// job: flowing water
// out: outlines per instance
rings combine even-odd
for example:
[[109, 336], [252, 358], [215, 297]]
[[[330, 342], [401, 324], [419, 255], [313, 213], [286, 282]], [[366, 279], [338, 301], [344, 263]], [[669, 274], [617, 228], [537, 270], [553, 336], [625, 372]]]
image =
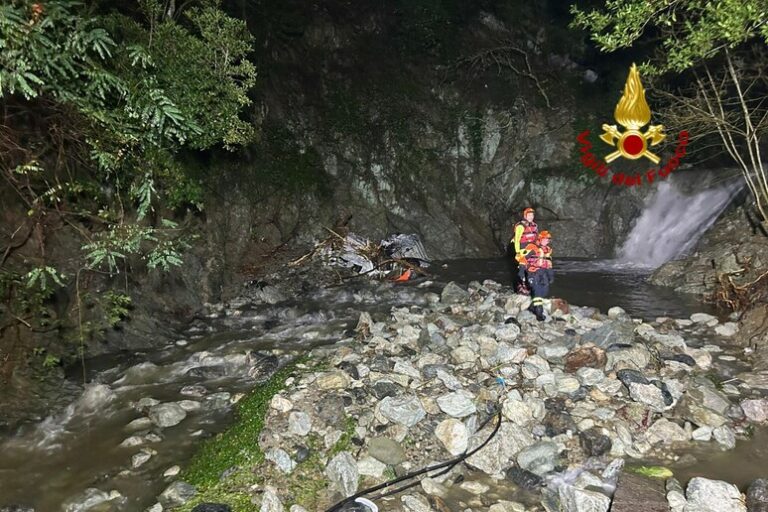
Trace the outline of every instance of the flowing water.
[[[361, 311], [370, 311], [376, 317], [386, 315], [392, 306], [426, 304], [426, 292], [439, 292], [449, 279], [462, 283], [489, 278], [504, 283], [512, 282], [506, 259], [444, 261], [433, 266], [438, 275], [434, 282], [401, 286], [362, 282], [343, 288], [327, 289], [304, 297], [302, 302], [240, 309], [239, 313], [199, 323], [180, 336], [183, 346], [171, 345], [150, 353], [138, 353], [86, 364], [90, 380], [80, 397], [64, 409], [38, 424], [30, 424], [0, 443], [0, 505], [21, 503], [35, 506], [38, 512], [55, 511], [89, 487], [118, 491], [127, 498], [112, 510], [137, 511], [154, 503], [154, 498], [169, 482], [161, 476], [168, 467], [188, 461], [200, 441], [225, 428], [230, 420], [231, 403], [238, 394], [252, 388], [279, 363], [269, 352], [276, 348], [284, 352], [301, 353], [318, 344], [334, 343], [353, 327]], [[552, 292], [578, 304], [591, 304], [605, 311], [609, 306], [622, 305], [633, 315], [650, 318], [662, 315], [684, 317], [706, 308], [689, 299], [643, 282], [644, 271], [631, 270], [611, 262], [558, 261], [558, 276]], [[141, 446], [120, 446], [123, 441], [136, 433], [125, 429], [130, 422], [145, 415], [136, 403], [146, 396], [165, 401], [193, 400], [201, 404], [179, 425], [159, 431], [144, 426], [142, 434], [153, 433], [157, 435]], [[156, 452], [145, 464], [131, 469], [132, 456], [145, 448]], [[203, 386], [204, 396], [182, 394], [184, 386]], [[78, 369], [72, 372], [74, 384], [82, 372]]]
[[677, 182], [672, 180], [661, 182], [654, 194], [650, 197], [642, 214], [636, 221], [630, 234], [618, 251], [618, 260], [623, 263], [652, 268], [656, 268], [668, 261], [692, 249], [702, 234], [708, 229], [744, 186], [743, 179], [736, 179], [713, 187], [708, 185], [711, 179], [703, 178], [705, 188], [697, 193], [687, 194], [678, 187]]
[[[383, 317], [394, 306], [426, 304], [426, 292], [439, 292], [447, 281], [465, 283], [490, 279], [510, 285], [512, 276], [507, 259], [437, 261], [432, 268], [436, 275], [434, 281], [401, 285], [356, 281], [345, 287], [327, 289], [303, 296], [300, 301], [273, 305], [236, 307], [180, 333], [178, 342], [149, 353], [131, 353], [86, 362], [87, 385], [82, 386], [82, 369], [73, 369], [68, 388], [80, 389], [77, 399], [43, 421], [26, 425], [0, 441], [0, 506], [20, 503], [35, 507], [37, 512], [55, 512], [90, 488], [119, 491], [125, 499], [113, 501], [113, 511], [137, 512], [150, 505], [171, 479], [161, 476], [168, 467], [187, 462], [202, 440], [224, 429], [231, 420], [232, 402], [269, 375], [287, 355], [305, 352], [315, 345], [333, 343], [346, 336], [363, 310]], [[660, 316], [681, 318], [708, 308], [692, 299], [646, 283], [649, 267], [636, 264], [665, 260], [674, 255], [670, 247], [685, 248], [673, 240], [692, 239], [715, 219], [694, 215], [685, 222], [688, 228], [663, 227], [661, 249], [647, 252], [649, 231], [660, 233], [652, 218], [643, 216], [621, 252], [622, 260], [597, 261], [556, 259], [557, 278], [551, 293], [576, 304], [596, 307], [604, 312], [611, 306], [621, 306], [632, 316], [650, 319]], [[146, 414], [146, 405], [138, 402], [149, 397], [162, 401], [190, 400], [188, 418], [176, 426], [160, 430], [142, 424], [135, 433], [125, 426]], [[686, 203], [689, 209], [712, 203], [717, 196], [721, 210], [736, 189], [727, 188], [698, 203]], [[681, 201], [662, 185], [650, 209]], [[146, 463], [132, 469], [132, 457], [142, 449], [153, 455]], [[131, 447], [120, 444], [139, 433], [144, 444]], [[711, 474], [731, 463], [713, 458]], [[734, 453], [750, 449], [742, 442]]]

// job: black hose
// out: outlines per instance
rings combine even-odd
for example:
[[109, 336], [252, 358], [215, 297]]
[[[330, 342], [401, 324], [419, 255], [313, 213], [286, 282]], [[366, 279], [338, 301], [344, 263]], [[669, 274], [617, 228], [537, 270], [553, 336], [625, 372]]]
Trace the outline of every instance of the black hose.
[[[476, 448], [453, 459], [431, 466], [426, 467], [419, 470], [363, 490], [337, 503], [324, 512], [334, 512], [339, 510], [343, 506], [354, 501], [354, 500], [367, 494], [381, 490], [396, 484], [434, 470], [445, 468], [445, 470], [433, 476], [439, 476], [448, 472], [461, 462], [474, 454], [487, 445], [500, 429], [502, 417], [500, 407], [497, 414], [489, 416], [478, 429], [478, 431], [482, 430], [494, 417], [498, 417], [498, 421], [493, 431], [485, 441]], [[406, 485], [386, 492], [376, 496], [375, 499], [379, 499], [389, 495], [396, 494], [416, 485], [421, 481], [417, 480]]]

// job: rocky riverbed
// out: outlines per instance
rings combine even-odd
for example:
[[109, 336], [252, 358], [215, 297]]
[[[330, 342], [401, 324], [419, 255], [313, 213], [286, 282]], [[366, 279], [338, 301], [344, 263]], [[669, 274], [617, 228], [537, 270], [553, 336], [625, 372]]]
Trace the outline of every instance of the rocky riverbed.
[[[653, 480], [631, 474], [631, 465], [657, 463], [675, 469], [676, 464], [690, 463], [692, 447], [727, 450], [768, 421], [768, 375], [751, 371], [751, 349], [738, 347], [738, 325], [701, 312], [685, 319], [658, 318], [651, 323], [632, 318], [617, 306], [604, 315], [596, 310], [550, 300], [548, 321], [540, 323], [526, 310], [529, 298], [515, 295], [494, 281], [472, 282], [467, 289], [450, 282], [440, 293], [426, 292], [424, 304], [394, 307], [380, 318], [361, 313], [355, 330], [333, 346], [313, 348], [308, 362], [300, 364], [269, 403], [261, 432], [252, 436], [263, 456], [217, 474], [215, 485], [196, 488], [180, 480], [171, 483], [149, 510], [196, 510], [324, 511], [334, 503], [365, 488], [457, 456], [482, 444], [496, 428], [495, 411], [501, 411], [499, 431], [482, 449], [443, 475], [423, 478], [418, 485], [377, 501], [380, 511], [554, 511], [577, 512], [628, 511], [642, 502], [644, 510], [668, 510], [684, 512], [767, 510], [766, 481], [756, 480], [747, 491], [727, 482], [698, 478], [680, 483], [664, 470], [647, 470], [666, 480]], [[211, 488], [223, 489], [238, 502], [211, 499]], [[152, 405], [144, 422], [159, 425], [159, 405]], [[184, 404], [164, 404], [183, 416]], [[221, 314], [238, 316], [236, 307]]]

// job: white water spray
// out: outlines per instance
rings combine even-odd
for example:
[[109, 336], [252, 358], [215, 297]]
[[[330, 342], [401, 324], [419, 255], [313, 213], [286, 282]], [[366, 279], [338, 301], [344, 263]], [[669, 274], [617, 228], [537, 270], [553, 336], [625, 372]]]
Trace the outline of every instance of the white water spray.
[[657, 191], [647, 203], [645, 209], [635, 224], [627, 239], [618, 252], [618, 258], [620, 262], [655, 268], [691, 249], [703, 233], [707, 230], [743, 187], [743, 181], [739, 180], [715, 188], [711, 188], [689, 195], [682, 192], [670, 181], [660, 183]]

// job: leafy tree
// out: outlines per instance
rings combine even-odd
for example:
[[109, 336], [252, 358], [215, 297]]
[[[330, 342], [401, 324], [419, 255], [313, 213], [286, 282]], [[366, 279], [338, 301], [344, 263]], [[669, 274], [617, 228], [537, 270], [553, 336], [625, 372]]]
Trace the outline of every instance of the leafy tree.
[[[248, 59], [252, 40], [244, 21], [230, 17], [212, 0], [185, 1], [183, 9], [169, 8], [157, 0], [140, 0], [138, 11], [117, 10], [75, 0], [7, 0], [0, 5], [0, 97], [5, 105], [0, 122], [0, 175], [27, 211], [23, 224], [12, 230], [8, 247], [0, 247], [0, 265], [14, 259], [14, 252], [37, 239], [39, 256], [17, 258], [18, 273], [26, 278], [6, 280], [10, 287], [39, 287], [48, 293], [52, 286], [66, 286], [65, 278], [45, 251], [45, 231], [53, 214], [83, 235], [82, 250], [74, 269], [99, 269], [111, 274], [127, 267], [130, 256], [142, 257], [148, 268], [168, 269], [182, 263], [181, 254], [190, 239], [178, 225], [162, 217], [158, 205], [203, 207], [200, 183], [187, 176], [179, 158], [181, 151], [204, 150], [219, 146], [230, 150], [253, 141], [257, 129], [243, 114], [251, 102], [248, 95], [256, 80], [256, 68]], [[80, 272], [65, 272], [70, 277]]]
[[699, 138], [715, 135], [723, 148], [741, 169], [764, 224], [768, 228], [768, 176], [761, 152], [761, 144], [768, 128], [768, 107], [764, 100], [768, 91], [768, 79], [764, 72], [768, 59], [768, 0], [607, 0], [602, 8], [585, 10], [573, 4], [573, 26], [587, 29], [600, 50], [610, 52], [642, 43], [650, 43], [655, 49], [653, 55], [640, 69], [649, 76], [672, 77], [676, 86], [668, 86], [661, 92], [673, 102], [672, 120]]

